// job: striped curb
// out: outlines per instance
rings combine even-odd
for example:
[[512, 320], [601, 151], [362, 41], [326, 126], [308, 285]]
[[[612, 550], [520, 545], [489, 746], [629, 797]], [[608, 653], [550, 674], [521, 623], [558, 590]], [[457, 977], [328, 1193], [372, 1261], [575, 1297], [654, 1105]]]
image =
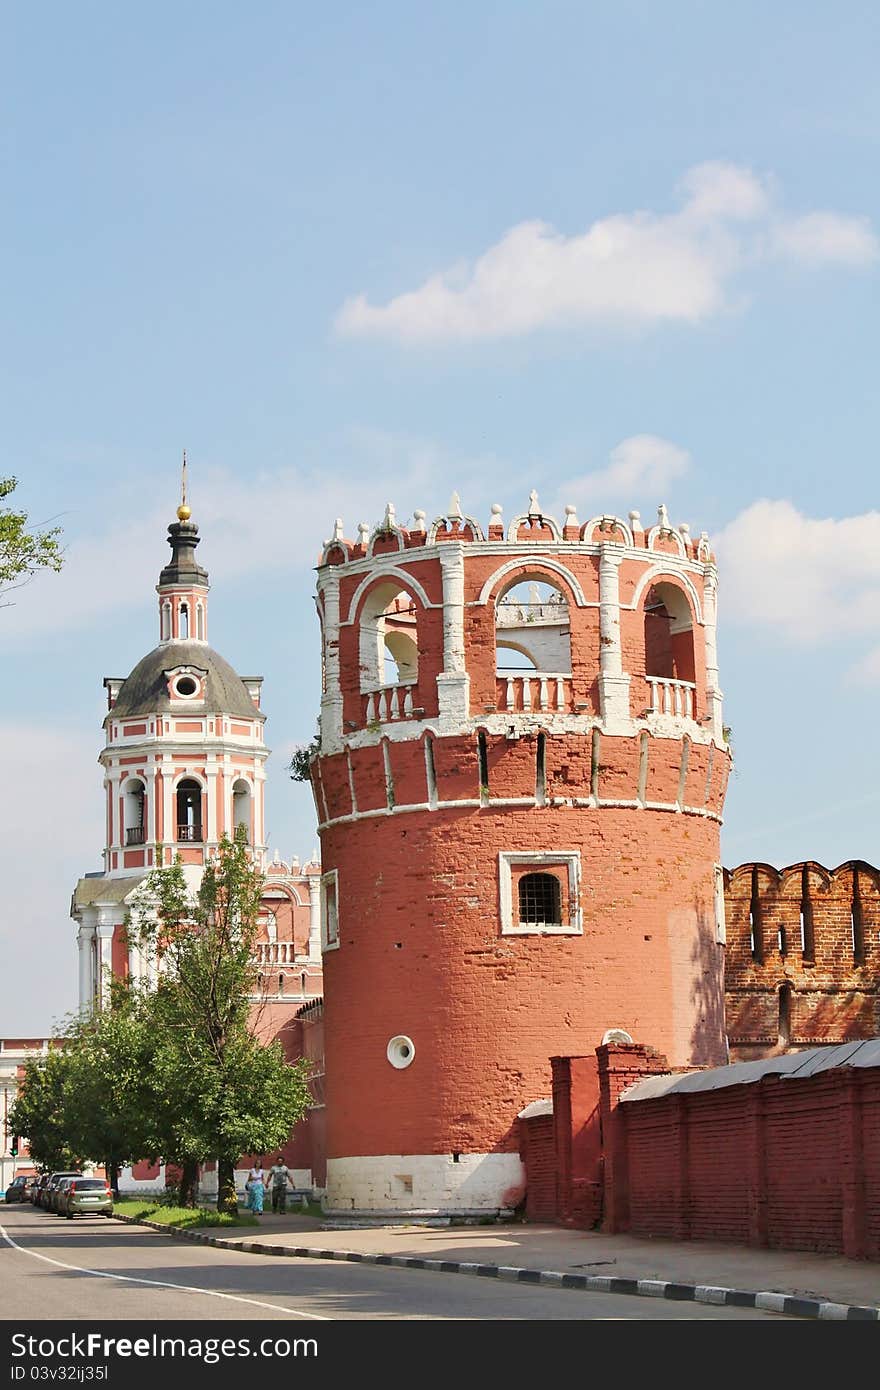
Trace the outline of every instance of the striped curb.
[[269, 1244], [262, 1241], [239, 1241], [123, 1216], [117, 1216], [117, 1220], [140, 1225], [174, 1236], [244, 1253], [301, 1259], [314, 1259], [423, 1270], [435, 1273], [456, 1273], [523, 1284], [609, 1294], [659, 1298], [667, 1300], [757, 1309], [795, 1317], [822, 1320], [857, 1320], [880, 1321], [880, 1307], [847, 1304], [769, 1291], [756, 1292], [712, 1285], [698, 1285], [673, 1281], [585, 1275], [512, 1266], [387, 1254]]

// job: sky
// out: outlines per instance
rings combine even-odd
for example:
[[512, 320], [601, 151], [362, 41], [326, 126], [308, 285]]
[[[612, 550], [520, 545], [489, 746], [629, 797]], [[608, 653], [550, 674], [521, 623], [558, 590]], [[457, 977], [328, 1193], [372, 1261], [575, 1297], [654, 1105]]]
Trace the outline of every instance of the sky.
[[65, 567], [7, 595], [0, 611], [0, 746], [6, 783], [2, 845], [0, 1036], [42, 1036], [77, 1003], [75, 927], [67, 914], [77, 877], [101, 867], [103, 676], [124, 676], [158, 640], [155, 589], [187, 449], [191, 501], [211, 579], [211, 642], [241, 673], [266, 676], [269, 850], [307, 858], [317, 842], [310, 792], [284, 771], [293, 747], [312, 738], [319, 701], [319, 637], [313, 599], [316, 555], [339, 515], [350, 537], [394, 501], [399, 519], [445, 511], [452, 489], [484, 523], [496, 501], [511, 518], [536, 488], [544, 510], [657, 514], [709, 532], [719, 565], [719, 659], [735, 761], [721, 838], [724, 863], [879, 860], [880, 775], [874, 712], [880, 695], [880, 516], [877, 485], [880, 246], [880, 8], [870, 0], [703, 3], [699, 0], [509, 3], [166, 4], [48, 3], [6, 9], [0, 67], [0, 474], [19, 478], [14, 500], [37, 523], [63, 527]]

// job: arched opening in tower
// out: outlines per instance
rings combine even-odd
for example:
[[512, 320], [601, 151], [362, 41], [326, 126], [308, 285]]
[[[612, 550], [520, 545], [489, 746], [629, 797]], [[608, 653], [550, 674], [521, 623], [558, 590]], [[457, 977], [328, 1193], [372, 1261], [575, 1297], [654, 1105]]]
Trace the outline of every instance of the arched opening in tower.
[[662, 582], [651, 587], [647, 592], [644, 607], [645, 676], [693, 683], [695, 679], [695, 666], [692, 612], [686, 594], [674, 584]]
[[243, 779], [237, 779], [234, 783], [232, 788], [233, 822], [233, 835], [240, 826], [244, 826], [247, 836], [248, 842], [252, 843], [252, 795], [250, 785]]
[[360, 627], [361, 682], [364, 691], [387, 686], [415, 685], [418, 679], [418, 610], [413, 597], [393, 581], [385, 581], [371, 590], [362, 609]]
[[200, 785], [194, 779], [186, 778], [179, 783], [176, 792], [177, 822], [177, 841], [194, 842], [198, 843], [203, 840], [202, 823], [202, 791]]
[[145, 785], [140, 779], [132, 778], [125, 783], [123, 790], [123, 808], [124, 836], [126, 845], [142, 845], [145, 841]]
[[542, 574], [524, 579], [520, 577], [498, 596], [495, 613], [496, 675], [503, 676], [519, 672], [535, 672], [564, 676], [571, 674], [570, 619], [566, 596]]

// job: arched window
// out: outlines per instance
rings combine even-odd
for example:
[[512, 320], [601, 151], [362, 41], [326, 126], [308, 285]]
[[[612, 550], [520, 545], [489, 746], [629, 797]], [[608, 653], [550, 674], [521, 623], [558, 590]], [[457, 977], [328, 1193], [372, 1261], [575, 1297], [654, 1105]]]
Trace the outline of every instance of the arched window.
[[400, 588], [397, 582], [390, 580], [379, 584], [370, 590], [361, 613], [360, 624], [360, 656], [362, 689], [367, 690], [402, 684], [416, 684], [418, 677], [418, 611], [410, 594]]
[[571, 672], [570, 621], [567, 601], [561, 590], [541, 575], [532, 578], [515, 580], [497, 599], [495, 614], [496, 655], [496, 674], [503, 675], [519, 672], [535, 671], [568, 676]]
[[647, 590], [644, 606], [645, 667], [646, 675], [677, 681], [694, 682], [695, 676], [692, 610], [683, 591], [673, 584], [661, 582]]
[[126, 845], [142, 845], [145, 841], [145, 785], [141, 780], [134, 778], [128, 780], [123, 786], [123, 807], [124, 837]]
[[233, 785], [233, 833], [240, 826], [244, 826], [249, 842], [251, 838], [251, 817], [252, 795], [251, 788], [248, 782], [243, 779], [237, 779]]
[[193, 778], [185, 778], [178, 784], [176, 792], [177, 820], [177, 841], [197, 842], [203, 841], [202, 821], [202, 793], [200, 785]]
[[557, 925], [561, 923], [561, 896], [559, 879], [554, 875], [546, 873], [530, 873], [521, 877], [518, 884], [519, 916], [520, 923]]
[[202, 642], [205, 638], [204, 625], [204, 606], [198, 603], [196, 612], [197, 618], [197, 639]]
[[189, 609], [187, 603], [181, 602], [179, 609], [179, 632], [180, 640], [188, 640], [189, 636]]
[[171, 635], [171, 606], [167, 601], [162, 603], [161, 614], [161, 639], [164, 641], [169, 640]]

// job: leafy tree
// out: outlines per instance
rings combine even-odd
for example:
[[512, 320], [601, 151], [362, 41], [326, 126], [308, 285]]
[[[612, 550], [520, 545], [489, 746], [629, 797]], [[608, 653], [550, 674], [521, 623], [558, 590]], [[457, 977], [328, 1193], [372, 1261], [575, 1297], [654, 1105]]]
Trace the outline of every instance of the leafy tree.
[[151, 1146], [154, 1087], [152, 1076], [156, 1040], [150, 1011], [144, 997], [121, 981], [112, 981], [109, 1007], [94, 1014], [81, 1017], [70, 1025], [63, 1110], [66, 1135], [73, 1148], [103, 1161], [107, 1175], [117, 1195], [119, 1167], [149, 1155]]
[[69, 1053], [59, 1047], [53, 1047], [43, 1056], [28, 1058], [16, 1098], [9, 1112], [8, 1125], [10, 1132], [27, 1136], [31, 1156], [38, 1167], [50, 1171], [79, 1168], [83, 1154], [72, 1145], [68, 1134], [65, 1112], [65, 1088], [70, 1069]]
[[213, 1157], [218, 1163], [218, 1210], [236, 1210], [234, 1164], [240, 1154], [266, 1151], [283, 1143], [309, 1103], [307, 1062], [286, 1063], [280, 1043], [264, 1045], [251, 1032], [252, 999], [258, 988], [254, 958], [263, 880], [250, 859], [245, 828], [239, 827], [234, 841], [222, 838], [215, 858], [205, 866], [197, 895], [189, 894], [181, 862], [152, 871], [138, 893], [138, 903], [129, 918], [129, 932], [159, 963], [160, 981], [153, 1004], [157, 1047], [155, 1058], [156, 1136], [166, 1157], [191, 1163]]
[[[0, 505], [0, 592], [27, 582], [41, 569], [60, 570], [63, 562], [60, 540], [61, 529], [57, 527], [42, 531], [29, 528], [27, 513]], [[0, 504], [14, 491], [18, 481], [14, 477], [0, 478]]]

